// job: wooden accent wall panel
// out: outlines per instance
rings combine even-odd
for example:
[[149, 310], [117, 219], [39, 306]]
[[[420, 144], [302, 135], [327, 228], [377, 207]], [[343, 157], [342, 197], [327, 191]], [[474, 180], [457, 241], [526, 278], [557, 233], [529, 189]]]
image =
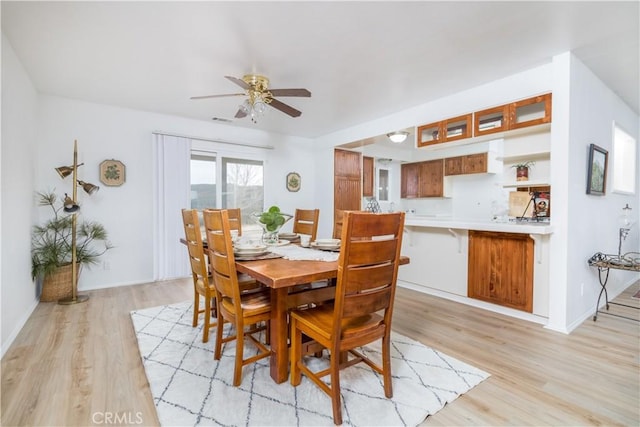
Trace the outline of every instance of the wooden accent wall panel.
[[534, 243], [528, 234], [476, 231], [470, 230], [469, 235], [468, 287], [468, 297], [493, 303], [528, 312], [532, 312], [533, 306], [533, 263]]

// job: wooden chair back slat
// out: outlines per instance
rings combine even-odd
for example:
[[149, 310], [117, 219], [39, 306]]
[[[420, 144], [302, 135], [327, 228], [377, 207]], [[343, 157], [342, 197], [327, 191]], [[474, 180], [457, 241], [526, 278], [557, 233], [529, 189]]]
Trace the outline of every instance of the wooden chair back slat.
[[306, 210], [300, 209], [296, 209], [294, 216], [293, 233], [303, 234], [310, 235], [312, 241], [316, 240], [317, 234], [318, 225], [319, 217], [319, 209]]

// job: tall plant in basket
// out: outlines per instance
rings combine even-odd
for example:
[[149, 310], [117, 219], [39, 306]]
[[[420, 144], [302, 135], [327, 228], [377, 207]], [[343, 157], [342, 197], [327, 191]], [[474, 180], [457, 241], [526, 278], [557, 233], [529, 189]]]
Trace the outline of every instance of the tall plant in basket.
[[[40, 301], [54, 301], [69, 297], [72, 293], [72, 261], [73, 215], [66, 214], [63, 210], [63, 201], [52, 192], [37, 193], [39, 206], [51, 208], [53, 216], [42, 224], [33, 227], [31, 244], [32, 274], [32, 279], [43, 278], [43, 286]], [[108, 240], [108, 234], [103, 225], [93, 221], [82, 221], [77, 223], [76, 240], [76, 262], [78, 267], [97, 264], [100, 256], [113, 247]]]

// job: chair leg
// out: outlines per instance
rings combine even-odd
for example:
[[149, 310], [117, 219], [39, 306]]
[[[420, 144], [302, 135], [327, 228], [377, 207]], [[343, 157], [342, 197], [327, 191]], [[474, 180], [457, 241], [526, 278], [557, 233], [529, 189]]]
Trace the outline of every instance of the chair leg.
[[341, 425], [342, 423], [341, 402], [339, 373], [340, 367], [340, 357], [334, 357], [334, 354], [331, 354], [330, 364], [331, 390], [332, 409], [333, 411], [334, 424]]
[[209, 335], [211, 322], [211, 299], [209, 298], [205, 298], [204, 322], [203, 340], [202, 341], [203, 343], [207, 343], [209, 339]]
[[219, 309], [217, 315], [216, 339], [214, 355], [214, 360], [220, 360], [221, 356], [222, 339], [223, 337], [224, 321]]
[[244, 326], [237, 324], [236, 327], [236, 353], [235, 357], [234, 378], [233, 383], [236, 387], [240, 386], [242, 381], [243, 361], [244, 339]]
[[390, 399], [393, 395], [392, 386], [391, 369], [390, 346], [390, 336], [386, 334], [383, 338], [382, 347], [383, 371], [383, 377], [385, 396]]
[[200, 297], [198, 293], [194, 291], [195, 296], [194, 301], [194, 305], [193, 322], [191, 326], [196, 327], [198, 323], [199, 309]]
[[301, 371], [298, 365], [302, 357], [302, 333], [297, 327], [297, 321], [292, 317], [290, 318], [291, 328], [291, 341], [290, 356], [291, 384], [294, 386], [298, 386], [301, 382]]

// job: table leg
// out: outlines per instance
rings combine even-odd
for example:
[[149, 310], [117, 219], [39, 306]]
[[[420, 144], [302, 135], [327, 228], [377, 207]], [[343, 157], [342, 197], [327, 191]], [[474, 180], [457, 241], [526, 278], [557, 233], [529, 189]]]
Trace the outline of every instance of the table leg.
[[272, 289], [271, 290], [271, 341], [270, 374], [273, 380], [277, 383], [282, 383], [288, 379], [289, 358], [288, 337], [287, 304], [288, 289], [284, 288]]
[[[609, 268], [598, 268], [599, 276], [599, 281], [601, 286], [601, 290], [599, 294], [596, 306], [595, 313], [592, 320], [596, 322], [599, 308], [599, 302], [603, 293], [604, 293], [605, 297], [606, 306], [606, 310], [609, 310], [609, 304], [607, 291], [606, 286], [608, 279], [609, 272]], [[603, 281], [603, 272], [606, 273]]]

